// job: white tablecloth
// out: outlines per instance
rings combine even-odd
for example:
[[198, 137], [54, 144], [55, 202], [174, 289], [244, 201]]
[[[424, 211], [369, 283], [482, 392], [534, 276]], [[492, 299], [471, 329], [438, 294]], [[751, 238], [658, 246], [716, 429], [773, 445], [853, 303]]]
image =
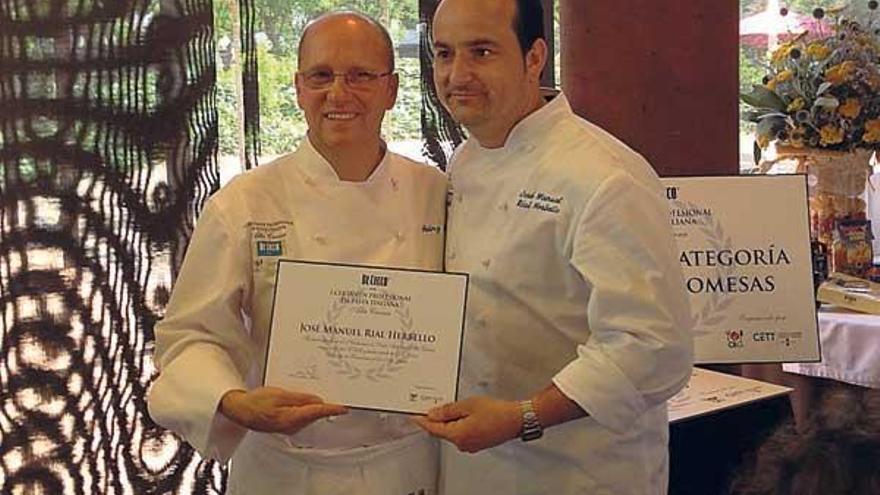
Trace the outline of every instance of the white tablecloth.
[[818, 363], [783, 363], [783, 371], [799, 374], [832, 379], [865, 387], [880, 388], [880, 316], [853, 312], [840, 308], [823, 306], [818, 315], [820, 342], [822, 361]]

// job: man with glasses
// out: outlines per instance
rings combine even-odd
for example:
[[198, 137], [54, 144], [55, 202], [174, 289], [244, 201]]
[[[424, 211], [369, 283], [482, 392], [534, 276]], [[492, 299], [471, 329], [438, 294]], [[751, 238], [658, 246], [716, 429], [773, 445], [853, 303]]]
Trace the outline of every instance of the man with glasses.
[[164, 319], [156, 327], [156, 357], [160, 372], [147, 401], [154, 420], [182, 435], [204, 456], [232, 462], [227, 494], [410, 495], [436, 495], [437, 445], [405, 416], [344, 409], [308, 393], [260, 386], [278, 258], [440, 270], [442, 264], [445, 179], [437, 170], [389, 153], [379, 133], [384, 113], [394, 105], [398, 84], [391, 41], [385, 29], [364, 15], [349, 12], [324, 15], [306, 28], [299, 47], [299, 69], [295, 76], [297, 100], [308, 122], [308, 136], [295, 152], [238, 177], [211, 198], [202, 212]]
[[451, 160], [446, 269], [470, 273], [459, 401], [433, 410], [420, 423], [433, 434], [450, 442], [443, 447], [441, 489], [448, 495], [495, 493], [509, 495], [570, 494], [660, 495], [666, 493], [668, 424], [665, 401], [687, 383], [692, 361], [689, 310], [660, 182], [648, 162], [609, 134], [573, 114], [563, 94], [545, 105], [538, 86], [547, 55], [540, 0], [442, 0], [433, 21], [434, 79], [442, 104], [471, 134]]

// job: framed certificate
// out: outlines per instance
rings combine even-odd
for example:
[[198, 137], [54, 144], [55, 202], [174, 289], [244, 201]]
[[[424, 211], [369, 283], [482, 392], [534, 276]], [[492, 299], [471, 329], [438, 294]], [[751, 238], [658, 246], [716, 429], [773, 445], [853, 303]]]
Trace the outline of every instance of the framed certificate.
[[456, 400], [467, 289], [467, 275], [378, 267], [280, 260], [277, 271], [272, 317], [264, 374], [264, 384], [318, 395], [327, 401], [355, 408], [410, 413], [423, 413], [434, 406]]

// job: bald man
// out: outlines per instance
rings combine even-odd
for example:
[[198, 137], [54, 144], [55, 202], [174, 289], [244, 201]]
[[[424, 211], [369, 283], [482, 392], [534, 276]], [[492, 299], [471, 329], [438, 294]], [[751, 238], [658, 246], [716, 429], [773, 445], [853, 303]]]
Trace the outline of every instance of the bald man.
[[[436, 493], [438, 455], [435, 443], [404, 416], [347, 409], [324, 401], [307, 390], [285, 390], [261, 385], [277, 263], [279, 258], [437, 270], [441, 268], [446, 180], [440, 172], [389, 152], [379, 133], [384, 113], [394, 105], [398, 86], [390, 38], [382, 26], [362, 14], [347, 12], [322, 16], [307, 27], [300, 42], [298, 71], [295, 76], [297, 99], [309, 126], [307, 138], [295, 152], [237, 177], [209, 200], [200, 218], [164, 319], [156, 326], [156, 359], [160, 372], [147, 401], [156, 422], [180, 434], [205, 457], [232, 461], [227, 494], [428, 495]], [[265, 240], [272, 239], [272, 249], [265, 249]]]

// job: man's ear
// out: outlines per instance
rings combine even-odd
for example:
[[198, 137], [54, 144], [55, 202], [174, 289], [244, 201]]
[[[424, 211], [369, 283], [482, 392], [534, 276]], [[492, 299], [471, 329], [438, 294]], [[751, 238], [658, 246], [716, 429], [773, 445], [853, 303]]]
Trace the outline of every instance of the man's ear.
[[542, 72], [546, 64], [548, 55], [548, 47], [544, 39], [539, 38], [533, 42], [532, 47], [525, 53], [525, 67], [530, 79], [538, 81], [540, 80]]
[[385, 110], [391, 110], [395, 104], [397, 99], [399, 86], [399, 75], [395, 72], [388, 76], [389, 82], [388, 80], [389, 88], [388, 86], [389, 95], [389, 99]]
[[294, 73], [292, 81], [293, 82], [298, 106], [301, 108], [300, 100], [301, 94], [301, 81], [299, 73]]

